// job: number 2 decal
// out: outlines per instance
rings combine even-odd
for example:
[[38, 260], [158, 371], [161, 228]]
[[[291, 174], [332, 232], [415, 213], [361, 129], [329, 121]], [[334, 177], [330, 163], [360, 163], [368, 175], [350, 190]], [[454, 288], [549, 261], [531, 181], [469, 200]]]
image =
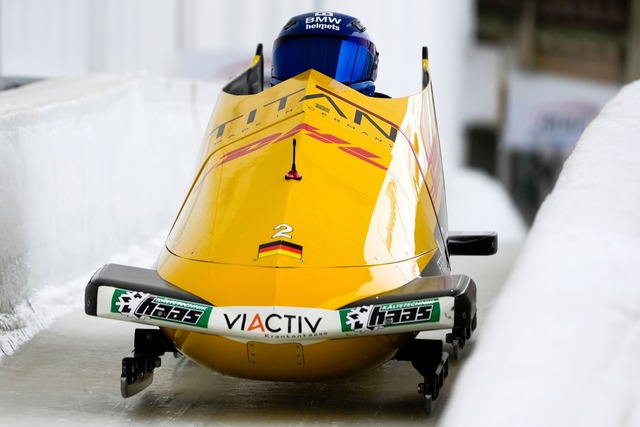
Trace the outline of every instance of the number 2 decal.
[[292, 239], [292, 235], [288, 234], [293, 232], [293, 227], [287, 224], [280, 224], [276, 226], [275, 225], [274, 230], [280, 230], [271, 237], [273, 238], [285, 238]]

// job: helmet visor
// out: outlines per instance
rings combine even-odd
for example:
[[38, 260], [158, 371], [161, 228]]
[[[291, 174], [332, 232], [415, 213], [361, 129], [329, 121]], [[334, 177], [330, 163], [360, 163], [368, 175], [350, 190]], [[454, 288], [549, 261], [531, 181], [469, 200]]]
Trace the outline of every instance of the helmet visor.
[[283, 81], [310, 69], [314, 69], [345, 84], [375, 80], [377, 54], [374, 44], [368, 40], [357, 37], [315, 36], [294, 36], [281, 38], [274, 43], [272, 66], [272, 76], [274, 80]]

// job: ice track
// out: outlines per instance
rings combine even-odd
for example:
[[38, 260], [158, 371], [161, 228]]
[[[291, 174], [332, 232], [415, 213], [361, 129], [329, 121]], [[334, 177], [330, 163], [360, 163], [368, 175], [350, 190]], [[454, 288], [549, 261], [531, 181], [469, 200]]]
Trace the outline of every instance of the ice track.
[[[337, 381], [313, 383], [280, 383], [243, 380], [215, 374], [183, 358], [174, 358], [169, 354], [163, 356], [163, 366], [156, 371], [153, 384], [141, 394], [125, 400], [119, 396], [120, 359], [131, 351], [134, 325], [86, 316], [80, 308], [58, 320], [18, 350], [15, 354], [0, 361], [0, 425], [25, 426], [58, 424], [75, 426], [86, 425], [314, 425], [345, 424], [388, 425], [435, 425], [445, 409], [458, 372], [473, 351], [475, 338], [465, 347], [461, 361], [450, 361], [450, 375], [430, 417], [425, 415], [421, 396], [417, 393], [418, 375], [409, 363], [392, 361], [369, 373]], [[495, 257], [459, 257], [454, 259], [454, 271], [464, 272], [474, 277], [478, 285], [479, 334], [488, 312], [517, 255], [519, 245], [507, 243]]]

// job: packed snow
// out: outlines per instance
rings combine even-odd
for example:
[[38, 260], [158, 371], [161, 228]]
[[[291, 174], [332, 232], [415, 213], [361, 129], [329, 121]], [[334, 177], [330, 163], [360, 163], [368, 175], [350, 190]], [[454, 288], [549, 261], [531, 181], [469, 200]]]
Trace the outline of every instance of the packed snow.
[[57, 317], [82, 303], [82, 288], [92, 273], [105, 262], [105, 254], [125, 254], [151, 239], [169, 226], [189, 185], [200, 140], [221, 85], [188, 80], [126, 75], [96, 75], [77, 79], [56, 79], [0, 93], [0, 243], [0, 357], [10, 353]]
[[640, 265], [640, 178], [640, 81], [625, 87], [586, 129], [564, 168], [554, 189], [539, 211], [523, 248], [522, 253], [490, 314], [477, 334], [473, 353], [465, 365], [454, 387], [454, 393], [441, 424], [449, 426], [640, 426], [640, 362], [640, 292], [635, 267]]

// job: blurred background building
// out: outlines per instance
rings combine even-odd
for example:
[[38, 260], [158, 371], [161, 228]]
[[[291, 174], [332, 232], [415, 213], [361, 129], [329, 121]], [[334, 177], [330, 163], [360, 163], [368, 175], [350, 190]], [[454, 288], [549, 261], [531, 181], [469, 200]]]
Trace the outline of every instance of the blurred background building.
[[529, 223], [555, 180], [563, 163], [584, 128], [624, 83], [640, 77], [640, 0], [457, 0], [449, 2], [410, 0], [392, 2], [385, 0], [233, 0], [0, 0], [0, 75], [6, 88], [45, 78], [75, 78], [91, 73], [135, 73], [210, 80], [227, 80], [250, 62], [257, 43], [264, 43], [268, 63], [272, 42], [285, 22], [294, 15], [312, 10], [334, 10], [360, 17], [380, 51], [378, 90], [393, 96], [404, 96], [420, 91], [420, 47], [428, 45], [445, 167], [450, 170], [468, 166], [480, 169], [502, 180]]
[[494, 80], [493, 93], [498, 92], [498, 121], [484, 120], [466, 123], [467, 163], [501, 177], [529, 224], [533, 219], [536, 211], [553, 186], [564, 162], [584, 129], [624, 83], [640, 78], [640, 2], [636, 0], [477, 0], [474, 11], [476, 22], [475, 42], [484, 53], [483, 58], [475, 62], [476, 69], [489, 69], [486, 64], [494, 62], [491, 71]]

